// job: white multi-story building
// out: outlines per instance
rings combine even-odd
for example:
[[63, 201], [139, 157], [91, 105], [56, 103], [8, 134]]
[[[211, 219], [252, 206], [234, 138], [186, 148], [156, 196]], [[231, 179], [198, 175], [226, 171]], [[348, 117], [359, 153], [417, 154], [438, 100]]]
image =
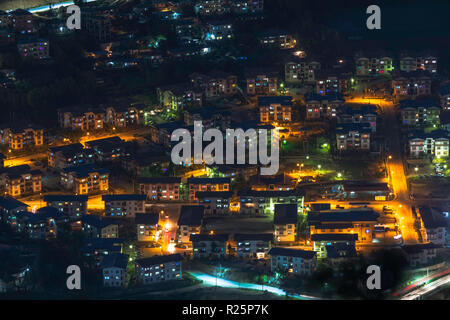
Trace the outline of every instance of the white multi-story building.
[[116, 253], [114, 254], [104, 256], [101, 263], [101, 267], [103, 274], [103, 283], [105, 287], [124, 287], [126, 283], [127, 277], [126, 271], [129, 258], [129, 256], [125, 254]]
[[426, 241], [439, 245], [446, 245], [446, 237], [447, 221], [443, 213], [438, 211], [434, 208], [428, 207], [429, 206], [424, 206], [419, 208], [420, 215], [424, 226], [426, 230]]
[[208, 257], [217, 258], [222, 258], [226, 257], [227, 253], [228, 234], [219, 234], [215, 235], [205, 234], [192, 234], [190, 237], [190, 241], [192, 242], [193, 254], [194, 258], [210, 258]]
[[342, 123], [336, 125], [336, 142], [338, 150], [342, 151], [349, 150], [363, 150], [370, 151], [370, 140], [372, 131], [369, 123]]
[[178, 221], [178, 230], [179, 228], [178, 241], [180, 243], [190, 243], [190, 238], [192, 234], [200, 234], [203, 219], [204, 211], [204, 207], [202, 206], [187, 205], [183, 205], [180, 211], [180, 215]]
[[400, 106], [401, 118], [403, 126], [412, 126], [435, 125], [439, 125], [440, 121], [440, 115], [441, 109], [440, 102], [436, 99], [423, 99], [419, 100], [405, 100], [401, 101]]
[[137, 213], [145, 213], [145, 204], [146, 196], [139, 194], [118, 194], [116, 195], [103, 195], [101, 200], [105, 202], [105, 216], [110, 217], [119, 217], [134, 218]]
[[326, 95], [310, 94], [305, 96], [306, 112], [306, 120], [317, 120], [323, 118], [331, 119], [336, 117], [338, 108], [344, 104], [345, 100], [341, 94], [337, 93], [331, 93]]
[[376, 106], [372, 105], [361, 105], [356, 108], [353, 104], [351, 107], [347, 106], [340, 109], [338, 113], [337, 120], [338, 118], [338, 123], [366, 123], [370, 124], [370, 128], [372, 132], [375, 132], [376, 130], [377, 117]]
[[381, 56], [369, 57], [361, 56], [356, 58], [356, 75], [361, 76], [367, 76], [386, 75], [391, 73], [393, 69], [393, 58], [386, 56]]
[[393, 95], [398, 97], [405, 96], [409, 96], [413, 97], [421, 95], [431, 95], [431, 77], [429, 73], [424, 71], [415, 71], [413, 72], [403, 73], [399, 73], [393, 77], [392, 82]]
[[182, 279], [182, 263], [183, 257], [179, 254], [172, 254], [168, 255], [154, 256], [148, 258], [140, 259], [136, 259], [136, 273], [138, 282], [147, 285], [152, 283], [156, 283], [164, 281], [177, 280]]
[[236, 243], [236, 251], [237, 257], [241, 258], [252, 259], [264, 259], [268, 257], [268, 253], [271, 247], [271, 244], [273, 240], [273, 233], [266, 233], [264, 234], [235, 234], [234, 239]]
[[308, 251], [297, 249], [292, 249], [279, 247], [275, 247], [270, 249], [269, 253], [271, 261], [271, 272], [286, 271], [292, 274], [301, 275], [308, 275], [312, 274], [316, 267], [317, 261], [316, 256], [316, 252], [312, 251]]
[[415, 55], [403, 54], [400, 59], [400, 70], [402, 71], [409, 72], [419, 70], [424, 70], [429, 72], [432, 74], [437, 74], [438, 60], [437, 56], [429, 55]]
[[414, 157], [418, 157], [424, 155], [434, 156], [440, 158], [449, 156], [449, 136], [447, 131], [441, 130], [436, 130], [429, 134], [425, 134], [422, 132], [417, 132], [413, 133], [409, 139], [409, 151], [410, 155]]
[[230, 200], [234, 192], [228, 191], [199, 191], [195, 193], [198, 200], [198, 204], [204, 206], [204, 213], [208, 215], [208, 214], [217, 215], [215, 214], [221, 215], [225, 214], [225, 215], [229, 214], [230, 210], [229, 205], [230, 207]]
[[282, 242], [295, 242], [297, 234], [298, 210], [298, 206], [295, 204], [276, 204], [274, 212], [274, 241], [279, 243]]
[[315, 82], [315, 73], [320, 70], [321, 66], [320, 62], [313, 60], [300, 58], [293, 56], [285, 62], [285, 79], [286, 83], [292, 83]]
[[140, 189], [140, 193], [146, 195], [148, 200], [180, 200], [180, 190], [181, 178], [175, 177], [151, 177], [149, 178], [139, 178], [138, 182]]

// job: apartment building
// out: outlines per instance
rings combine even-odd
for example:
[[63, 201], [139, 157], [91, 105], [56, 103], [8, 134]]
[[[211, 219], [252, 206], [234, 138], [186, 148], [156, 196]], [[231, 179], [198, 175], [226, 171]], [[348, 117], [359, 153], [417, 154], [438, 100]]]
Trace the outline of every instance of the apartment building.
[[263, 95], [265, 96], [270, 95], [277, 95], [278, 89], [278, 72], [275, 70], [265, 70], [251, 69], [246, 71], [245, 75], [247, 86], [247, 95]]
[[119, 224], [111, 219], [103, 219], [97, 216], [93, 215], [86, 215], [81, 218], [82, 231], [84, 235], [88, 238], [100, 238], [104, 239], [113, 238], [119, 238]]
[[426, 231], [426, 237], [425, 241], [430, 242], [437, 245], [446, 245], [446, 237], [448, 224], [446, 219], [443, 213], [440, 209], [427, 206], [419, 207], [419, 213]]
[[174, 110], [172, 111], [184, 110], [190, 107], [196, 106], [201, 107], [203, 103], [203, 92], [204, 92], [201, 88], [193, 86], [190, 82], [186, 83], [183, 83], [161, 87], [157, 87], [157, 91], [158, 103], [162, 106], [169, 109]]
[[391, 73], [394, 69], [393, 64], [393, 60], [391, 57], [382, 55], [375, 55], [377, 54], [369, 56], [357, 56], [355, 60], [356, 70], [356, 75], [361, 76], [370, 76], [387, 75]]
[[297, 234], [298, 210], [298, 206], [295, 204], [275, 204], [274, 215], [274, 222], [273, 220], [274, 228], [274, 240], [276, 243], [280, 243], [295, 242]]
[[415, 268], [430, 265], [434, 262], [437, 256], [438, 251], [444, 247], [433, 243], [425, 243], [421, 244], [403, 245], [402, 249], [405, 253], [408, 261], [411, 268]]
[[182, 279], [182, 265], [183, 257], [179, 254], [172, 254], [168, 255], [155, 256], [151, 257], [142, 259], [137, 259], [135, 263], [137, 279], [138, 282], [144, 285], [166, 281]]
[[252, 190], [261, 191], [287, 191], [295, 189], [296, 181], [292, 178], [284, 173], [276, 175], [271, 176], [257, 174], [249, 177], [249, 183]]
[[197, 73], [194, 73], [189, 76], [192, 85], [193, 85], [204, 90], [204, 94], [207, 99], [220, 98], [220, 97], [229, 96], [233, 95], [237, 93], [237, 76], [222, 71], [214, 70], [206, 75]]
[[400, 102], [401, 121], [404, 126], [412, 126], [439, 125], [440, 123], [440, 115], [441, 109], [440, 102], [436, 99], [423, 99], [419, 100], [404, 100]]
[[307, 58], [300, 58], [297, 56], [290, 54], [285, 61], [284, 67], [285, 75], [285, 79], [286, 83], [291, 84], [309, 83], [313, 83], [316, 79], [316, 73], [318, 73], [321, 68], [321, 63], [315, 60]]
[[137, 240], [146, 242], [150, 241], [155, 242], [159, 240], [160, 234], [160, 228], [158, 224], [159, 220], [159, 213], [146, 213], [144, 214], [136, 214], [135, 218], [135, 222], [137, 235]]
[[271, 271], [273, 272], [286, 271], [291, 274], [300, 275], [311, 275], [315, 271], [317, 264], [316, 252], [297, 249], [284, 248], [280, 247], [275, 247], [270, 249], [269, 253], [271, 262]]
[[258, 96], [259, 117], [261, 123], [284, 123], [292, 121], [292, 96]]
[[4, 126], [0, 128], [0, 143], [8, 146], [9, 149], [14, 150], [21, 150], [26, 147], [35, 146], [42, 146], [44, 142], [44, 131], [42, 128], [34, 126], [19, 124]]
[[331, 93], [323, 95], [315, 94], [309, 94], [305, 95], [306, 113], [306, 119], [308, 120], [331, 119], [336, 117], [338, 108], [344, 104], [345, 100], [342, 94], [338, 93]]
[[235, 234], [234, 239], [236, 243], [236, 254], [238, 258], [249, 259], [264, 259], [268, 258], [268, 253], [271, 248], [271, 244], [274, 238], [273, 233], [265, 233], [261, 234]]
[[85, 195], [72, 195], [56, 194], [54, 195], [44, 195], [43, 199], [47, 206], [56, 208], [58, 211], [68, 216], [72, 220], [77, 220], [83, 216], [87, 214], [87, 205], [88, 197]]
[[195, 193], [198, 200], [198, 204], [204, 206], [204, 213], [207, 215], [228, 215], [230, 212], [230, 200], [233, 196], [233, 192], [229, 191], [199, 191]]
[[82, 166], [64, 168], [61, 173], [61, 183], [63, 187], [67, 189], [71, 189], [76, 195], [99, 193], [104, 192], [109, 190], [109, 171], [106, 169], [97, 168], [93, 165], [90, 164]]
[[169, 200], [174, 201], [180, 200], [180, 190], [181, 178], [177, 177], [151, 177], [149, 178], [138, 178], [138, 181], [140, 193], [146, 195], [147, 200], [158, 200], [156, 201], [165, 200]]
[[438, 59], [435, 55], [419, 54], [413, 54], [407, 53], [401, 55], [399, 64], [400, 70], [406, 72], [410, 72], [420, 70], [428, 71], [431, 74], [437, 74], [438, 63]]
[[431, 95], [431, 74], [427, 71], [421, 71], [415, 71], [399, 73], [395, 74], [392, 79], [392, 83], [393, 95], [397, 97], [415, 97], [421, 95]]
[[209, 41], [226, 40], [232, 39], [234, 37], [233, 30], [233, 25], [231, 21], [223, 20], [213, 20], [215, 21], [210, 21], [206, 22], [205, 26], [206, 32], [205, 40]]
[[22, 196], [41, 192], [42, 188], [42, 172], [39, 170], [33, 170], [27, 165], [21, 165], [17, 166], [7, 167], [0, 169], [0, 187], [4, 192], [7, 195], [14, 197]]
[[315, 234], [357, 234], [356, 245], [367, 243], [372, 243], [374, 236], [374, 231], [379, 214], [370, 209], [362, 209], [335, 210], [311, 211], [308, 214], [308, 221], [310, 228], [310, 232], [311, 238]]
[[107, 138], [87, 141], [85, 144], [87, 148], [92, 150], [95, 152], [97, 160], [101, 162], [105, 162], [118, 161], [124, 157], [129, 155], [127, 152], [127, 143], [118, 136], [114, 136]]
[[184, 111], [184, 122], [186, 126], [193, 126], [194, 121], [201, 121], [203, 126], [204, 130], [211, 128], [219, 128], [223, 130], [229, 127], [231, 120], [231, 114], [229, 111], [225, 111], [219, 110], [214, 107], [210, 107], [206, 108], [194, 109]]
[[274, 206], [277, 204], [296, 204], [298, 213], [303, 212], [304, 198], [304, 191], [300, 189], [295, 189], [287, 191], [267, 191], [245, 190], [238, 191], [238, 195], [240, 199], [240, 214], [269, 214], [274, 213]]
[[230, 178], [188, 178], [187, 183], [189, 187], [189, 200], [197, 200], [196, 195], [197, 191], [209, 191], [213, 192], [222, 191], [229, 191], [231, 180]]
[[139, 213], [145, 213], [145, 204], [146, 196], [143, 194], [118, 194], [114, 195], [102, 195], [102, 201], [104, 201], [105, 207], [105, 216], [109, 217], [126, 218], [133, 218]]
[[145, 115], [144, 111], [145, 105], [135, 105], [127, 105], [115, 106], [107, 107], [105, 111], [105, 123], [110, 124], [114, 128], [125, 128], [134, 127], [145, 124]]
[[20, 201], [8, 196], [7, 197], [1, 196], [0, 197], [0, 218], [2, 222], [7, 222], [11, 224], [12, 225], [16, 224], [16, 222], [11, 220], [15, 220], [10, 218], [8, 217], [13, 217], [18, 213], [23, 211], [27, 211], [29, 206], [26, 204]]
[[258, 40], [261, 46], [266, 47], [275, 47], [281, 49], [292, 49], [296, 46], [297, 42], [293, 34], [282, 30], [268, 30], [270, 31], [263, 32], [258, 35]]
[[232, 13], [233, 13], [237, 15], [247, 15], [262, 12], [264, 7], [264, 0], [228, 0], [228, 5]]
[[[334, 247], [334, 250], [338, 249], [335, 245], [343, 244], [354, 247], [353, 248], [355, 251], [355, 243], [358, 239], [358, 235], [351, 233], [329, 233], [331, 234], [323, 233], [318, 233], [316, 234], [312, 234], [310, 238], [314, 246], [314, 250], [317, 254], [317, 259], [323, 259], [328, 258], [328, 253], [333, 251], [333, 248], [330, 248], [330, 246]], [[334, 256], [329, 258], [335, 258]]]
[[100, 267], [102, 269], [103, 277], [103, 285], [106, 287], [123, 287], [126, 285], [127, 275], [127, 268], [129, 257], [128, 255], [119, 253], [105, 256], [102, 260]]
[[226, 257], [227, 253], [228, 234], [219, 234], [215, 235], [205, 234], [192, 234], [190, 237], [190, 241], [192, 242], [193, 258], [207, 258], [222, 259]]
[[19, 55], [23, 59], [31, 59], [36, 60], [49, 58], [49, 40], [45, 39], [33, 37], [29, 37], [25, 38], [22, 38], [17, 41], [17, 47]]
[[228, 12], [229, 10], [226, 4], [226, 0], [199, 0], [201, 1], [196, 1], [194, 8], [195, 11], [198, 15], [203, 16], [215, 16], [222, 15]]
[[365, 151], [369, 151], [371, 147], [371, 135], [372, 131], [370, 123], [341, 123], [336, 125], [336, 144], [339, 151], [358, 150]]
[[105, 115], [104, 110], [96, 109], [77, 110], [75, 109], [58, 109], [58, 123], [61, 128], [66, 128], [74, 130], [91, 131], [104, 129]]
[[60, 230], [64, 224], [68, 223], [69, 219], [68, 217], [60, 212], [56, 208], [48, 207], [43, 207], [38, 209], [35, 214], [28, 213], [24, 213], [20, 216], [21, 224], [25, 226], [25, 230], [29, 235], [31, 239], [40, 240], [46, 240], [55, 239], [58, 234], [58, 230]]
[[34, 21], [33, 16], [29, 11], [22, 9], [18, 9], [8, 13], [9, 17], [9, 26], [10, 26], [18, 33], [22, 35], [25, 35], [30, 34], [34, 32]]
[[372, 132], [376, 132], [377, 124], [377, 115], [376, 106], [367, 104], [360, 105], [356, 105], [352, 104], [352, 106], [345, 106], [340, 107], [338, 111], [337, 116], [338, 123], [368, 123]]
[[50, 147], [47, 152], [48, 167], [59, 169], [63, 169], [72, 166], [76, 166], [80, 165], [91, 164], [95, 162], [96, 158], [95, 152], [90, 149], [85, 149], [81, 143], [76, 143], [72, 144], [55, 147]]
[[427, 134], [422, 131], [416, 131], [408, 135], [409, 154], [414, 157], [428, 156], [440, 158], [449, 156], [449, 135], [448, 131], [440, 130], [435, 130]]
[[178, 243], [190, 243], [190, 238], [192, 234], [200, 234], [204, 213], [204, 206], [186, 205], [181, 206], [180, 214], [177, 225], [178, 225]]
[[347, 93], [349, 88], [350, 76], [346, 74], [335, 74], [334, 72], [326, 71], [315, 71], [314, 75], [315, 79], [315, 83], [316, 85], [315, 90], [316, 94], [322, 95], [326, 95], [332, 93], [339, 93], [343, 94]]

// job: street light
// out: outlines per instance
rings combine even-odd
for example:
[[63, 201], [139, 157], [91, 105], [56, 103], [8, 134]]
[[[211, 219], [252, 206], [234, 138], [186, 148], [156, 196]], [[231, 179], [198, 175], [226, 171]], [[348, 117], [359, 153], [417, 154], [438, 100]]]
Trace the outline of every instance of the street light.
[[320, 164], [317, 166], [319, 170], [320, 168], [321, 170], [321, 165]]
[[415, 172], [418, 172], [419, 168], [417, 167], [414, 168]]
[[341, 175], [343, 174], [339, 173], [336, 175], [340, 178], [343, 176]]

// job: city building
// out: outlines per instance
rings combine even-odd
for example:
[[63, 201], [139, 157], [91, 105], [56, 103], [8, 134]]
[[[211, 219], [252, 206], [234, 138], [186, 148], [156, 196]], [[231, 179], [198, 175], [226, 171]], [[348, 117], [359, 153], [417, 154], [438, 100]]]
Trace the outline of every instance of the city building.
[[49, 58], [49, 40], [45, 39], [33, 37], [28, 37], [26, 38], [22, 38], [17, 41], [17, 46], [18, 52], [21, 58], [26, 59], [35, 59], [33, 60], [41, 59], [45, 59]]
[[197, 200], [196, 195], [197, 191], [209, 191], [213, 192], [222, 191], [229, 191], [231, 180], [232, 179], [224, 177], [222, 178], [188, 178], [187, 183], [189, 187], [189, 200]]
[[204, 206], [204, 213], [207, 215], [228, 215], [230, 212], [230, 200], [233, 196], [233, 192], [229, 191], [198, 191], [195, 196], [198, 200], [198, 204]]
[[166, 200], [175, 201], [180, 200], [180, 190], [181, 178], [177, 177], [155, 177], [143, 178], [138, 178], [138, 180], [140, 193], [146, 195], [147, 200]]
[[251, 259], [264, 259], [268, 258], [268, 253], [271, 248], [271, 244], [274, 238], [273, 233], [265, 233], [261, 234], [234, 234], [234, 239], [236, 243], [236, 254], [238, 258]]
[[394, 69], [393, 64], [393, 60], [391, 57], [383, 55], [379, 55], [375, 53], [375, 54], [368, 56], [364, 56], [360, 55], [356, 57], [355, 61], [356, 69], [356, 76], [370, 76], [385, 75], [389, 75]]
[[77, 220], [83, 216], [87, 214], [87, 205], [88, 197], [85, 195], [74, 195], [54, 194], [52, 195], [44, 195], [43, 199], [47, 206], [56, 208], [62, 213], [68, 216], [72, 220]]
[[26, 214], [22, 216], [27, 218], [23, 222], [26, 226], [25, 230], [29, 235], [31, 239], [47, 240], [56, 238], [58, 234], [58, 229], [61, 229], [63, 225], [67, 223], [69, 220], [68, 216], [65, 215], [55, 208], [51, 207], [43, 207], [38, 209], [35, 214], [30, 215]]
[[137, 281], [142, 284], [147, 285], [152, 283], [156, 283], [164, 281], [177, 280], [182, 279], [182, 265], [183, 257], [179, 254], [172, 254], [168, 255], [155, 256], [151, 257], [142, 259], [138, 259], [135, 261], [136, 269]]
[[344, 182], [341, 186], [341, 194], [342, 198], [351, 200], [352, 199], [380, 200], [386, 200], [393, 199], [394, 195], [392, 191], [389, 187], [388, 183], [382, 182], [354, 181], [348, 182]]
[[215, 16], [222, 15], [228, 12], [229, 11], [227, 7], [226, 2], [225, 0], [200, 0], [195, 3], [194, 9], [197, 14], [201, 16]]
[[294, 242], [296, 240], [297, 232], [298, 212], [298, 208], [296, 204], [275, 204], [274, 215], [274, 220], [273, 222], [275, 231], [274, 232], [274, 241], [278, 243]]
[[103, 219], [97, 216], [93, 215], [86, 215], [81, 218], [82, 231], [85, 236], [89, 238], [100, 238], [104, 239], [111, 238], [119, 238], [119, 226], [116, 222], [111, 219]]
[[415, 268], [430, 265], [436, 261], [437, 254], [438, 250], [443, 248], [443, 246], [432, 243], [426, 243], [422, 244], [405, 245], [401, 248], [405, 253], [408, 261], [411, 268]]
[[263, 32], [258, 35], [258, 40], [261, 46], [266, 47], [275, 47], [281, 49], [292, 49], [296, 46], [297, 42], [293, 34], [282, 30], [268, 30], [270, 31]]
[[80, 110], [70, 108], [70, 109], [57, 109], [58, 117], [58, 123], [61, 128], [66, 128], [74, 130], [91, 131], [104, 129], [105, 115], [104, 110], [87, 108], [86, 110]]
[[107, 43], [111, 42], [111, 19], [106, 15], [97, 14], [96, 9], [84, 8], [81, 11], [81, 30], [101, 43]]
[[100, 266], [102, 261], [104, 257], [109, 255], [122, 253], [123, 247], [123, 240], [118, 238], [93, 238], [89, 239], [83, 239], [83, 245], [81, 250], [83, 254], [87, 257], [91, 257], [94, 259], [96, 266]]
[[397, 97], [415, 97], [421, 95], [431, 95], [431, 75], [428, 71], [424, 71], [420, 70], [420, 71], [403, 72], [395, 74], [392, 79], [392, 85], [393, 95]]
[[204, 206], [186, 205], [181, 206], [180, 214], [177, 225], [178, 225], [178, 243], [190, 243], [190, 238], [192, 234], [200, 234], [204, 213]]
[[145, 213], [145, 205], [146, 195], [142, 194], [117, 194], [113, 195], [103, 195], [102, 200], [105, 204], [105, 216], [110, 217], [117, 217], [134, 218], [136, 214], [141, 213]]
[[[14, 216], [18, 213], [20, 212], [27, 211], [29, 206], [26, 204], [20, 201], [8, 196], [7, 197], [1, 196], [0, 197], [0, 218], [2, 222], [6, 222], [11, 219], [8, 219], [9, 216], [13, 217]], [[10, 221], [10, 224], [14, 224], [14, 221]]]
[[301, 58], [295, 55], [290, 54], [285, 60], [284, 68], [285, 74], [285, 79], [286, 83], [291, 84], [312, 83], [316, 80], [315, 75], [321, 68], [321, 63], [313, 59], [305, 58]]
[[245, 190], [238, 191], [238, 195], [240, 199], [240, 214], [269, 214], [274, 213], [274, 206], [277, 204], [297, 204], [297, 212], [302, 212], [304, 203], [304, 191], [299, 189], [293, 189], [295, 190], [283, 191], [267, 191]]
[[137, 235], [137, 240], [146, 242], [150, 241], [154, 242], [158, 241], [160, 234], [160, 228], [158, 224], [159, 220], [159, 213], [146, 213], [144, 214], [136, 214], [135, 219], [135, 223], [137, 230], [136, 229]]
[[24, 35], [30, 34], [34, 32], [34, 21], [33, 16], [29, 11], [22, 9], [16, 9], [16, 10], [9, 12], [9, 25], [18, 33]]
[[127, 273], [126, 271], [128, 263], [129, 257], [128, 255], [119, 253], [105, 256], [102, 260], [100, 268], [102, 269], [103, 277], [103, 285], [106, 287], [125, 287], [127, 278]]
[[194, 258], [214, 258], [216, 259], [225, 258], [227, 254], [227, 250], [228, 234], [191, 234], [190, 239], [192, 243], [193, 255]]
[[442, 130], [435, 130], [427, 134], [422, 131], [416, 131], [412, 133], [408, 134], [409, 154], [414, 157], [428, 156], [440, 158], [449, 156], [449, 132]]
[[277, 175], [271, 176], [257, 174], [249, 177], [249, 183], [252, 190], [261, 191], [286, 191], [293, 190], [296, 184], [296, 180], [284, 173], [282, 173]]
[[339, 151], [356, 150], [362, 150], [369, 151], [371, 144], [371, 139], [370, 141], [372, 131], [370, 123], [341, 123], [336, 125], [336, 144]]
[[427, 206], [419, 207], [419, 212], [424, 226], [426, 230], [426, 241], [438, 245], [445, 245], [446, 243], [447, 221], [443, 213], [437, 208]]
[[354, 244], [350, 243], [341, 242], [337, 242], [330, 245], [325, 245], [326, 256], [324, 261], [327, 265], [336, 270], [340, 266], [344, 263], [356, 263], [358, 258], [356, 249]]
[[297, 249], [284, 248], [280, 247], [275, 247], [270, 249], [269, 253], [271, 262], [271, 271], [274, 272], [286, 271], [291, 274], [300, 275], [311, 275], [315, 270], [317, 263], [316, 252]]
[[95, 153], [98, 161], [103, 162], [107, 162], [117, 160], [119, 160], [128, 154], [126, 149], [127, 143], [118, 136], [114, 136], [112, 137], [87, 141], [85, 144], [87, 148], [93, 150]]
[[290, 122], [292, 121], [292, 96], [258, 96], [259, 117], [260, 123], [274, 123], [274, 124]]
[[44, 142], [44, 131], [42, 128], [34, 126], [18, 124], [15, 124], [11, 126], [11, 125], [0, 127], [0, 143], [8, 146], [9, 150], [21, 150], [27, 147], [42, 146]]
[[89, 194], [98, 193], [104, 192], [109, 190], [109, 171], [105, 169], [98, 168], [90, 164], [81, 166], [64, 168], [61, 173], [61, 183], [64, 188], [70, 189], [77, 195]]
[[435, 55], [418, 54], [405, 53], [401, 54], [399, 66], [400, 66], [400, 70], [406, 72], [410, 72], [420, 70], [428, 71], [431, 74], [437, 74], [438, 63], [438, 59]]
[[231, 21], [223, 20], [213, 20], [215, 21], [210, 21], [206, 22], [205, 26], [206, 32], [205, 40], [209, 41], [222, 40], [232, 39], [234, 35], [233, 34], [233, 25]]
[[348, 92], [349, 88], [349, 84], [351, 81], [350, 75], [346, 74], [338, 73], [327, 71], [315, 71], [314, 75], [316, 84], [316, 94], [322, 95], [326, 95], [332, 93], [339, 93], [344, 94]]
[[134, 127], [145, 124], [145, 119], [144, 106], [135, 104], [136, 105], [127, 105], [115, 106], [107, 107], [105, 111], [105, 123], [110, 124], [114, 128], [125, 128]]
[[21, 165], [17, 166], [7, 167], [0, 169], [0, 188], [8, 195], [15, 197], [41, 192], [42, 188], [42, 172], [39, 170], [33, 170], [27, 165]]
[[[312, 234], [310, 238], [314, 245], [314, 250], [317, 254], [318, 259], [328, 258], [328, 252], [333, 252], [335, 250], [344, 249], [343, 247], [339, 248], [339, 245], [342, 244], [353, 247], [353, 250], [355, 250], [355, 243], [358, 239], [358, 234], [350, 233], [329, 233], [331, 234], [323, 233], [319, 233], [315, 234]], [[333, 256], [329, 258], [337, 258], [333, 254]], [[347, 253], [347, 249], [343, 251]]]
[[76, 143], [72, 144], [55, 147], [50, 147], [47, 152], [48, 166], [52, 168], [63, 169], [68, 167], [81, 165], [90, 164], [94, 163], [96, 159], [96, 155], [94, 151], [90, 149], [85, 149], [81, 143]]
[[237, 76], [224, 72], [216, 70], [213, 70], [206, 75], [197, 73], [194, 73], [189, 76], [192, 85], [199, 88], [203, 89], [206, 99], [211, 99], [234, 95], [237, 93]]
[[313, 94], [308, 94], [305, 96], [306, 112], [306, 120], [317, 120], [325, 118], [330, 119], [336, 117], [338, 108], [345, 104], [345, 100], [342, 94], [338, 93], [330, 93], [325, 95]]
[[278, 91], [278, 70], [252, 69], [245, 71], [245, 76], [247, 84], [247, 95], [263, 95], [265, 96], [270, 95], [277, 95]]
[[356, 106], [353, 104], [350, 106], [346, 106], [340, 107], [338, 111], [337, 116], [338, 123], [368, 123], [372, 132], [376, 132], [377, 124], [377, 114], [375, 105], [365, 104]]
[[367, 243], [372, 243], [375, 226], [380, 215], [372, 210], [374, 209], [363, 208], [365, 209], [333, 210], [327, 210], [316, 212], [310, 211], [308, 214], [308, 221], [310, 228], [310, 234], [312, 238], [316, 234], [357, 234], [356, 245]]
[[419, 100], [404, 100], [400, 102], [401, 121], [404, 126], [414, 126], [439, 125], [440, 123], [440, 117], [441, 108], [439, 100], [435, 99], [423, 99]]
[[450, 110], [450, 82], [444, 84], [439, 87], [439, 95], [442, 109], [445, 110]]
[[163, 107], [170, 109], [174, 112], [196, 106], [201, 107], [203, 103], [203, 92], [204, 92], [201, 88], [193, 86], [191, 83], [181, 83], [157, 88], [158, 103]]

